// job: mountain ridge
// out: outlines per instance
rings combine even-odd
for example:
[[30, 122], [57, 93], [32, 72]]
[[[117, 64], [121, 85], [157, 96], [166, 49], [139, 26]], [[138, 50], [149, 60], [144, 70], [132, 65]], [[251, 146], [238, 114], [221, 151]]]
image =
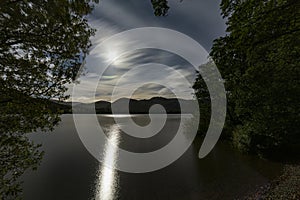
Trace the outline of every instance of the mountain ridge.
[[[148, 114], [151, 107], [157, 104], [163, 106], [166, 111], [154, 109], [154, 113], [161, 113], [165, 112], [169, 114], [192, 113], [194, 109], [192, 109], [195, 102], [195, 100], [191, 100], [172, 98], [157, 97], [153, 97], [149, 99], [140, 99], [122, 98], [118, 99], [111, 103], [111, 102], [100, 100], [93, 103], [83, 103], [77, 102], [72, 106], [73, 102], [63, 102], [53, 101], [54, 103], [59, 104], [60, 108], [64, 107], [63, 108], [64, 113], [72, 113], [72, 111], [76, 111], [73, 113], [87, 114], [91, 113], [95, 113], [94, 108], [97, 114], [112, 114], [112, 105], [115, 114], [128, 114], [128, 110], [130, 114]], [[127, 108], [129, 104], [129, 110]]]

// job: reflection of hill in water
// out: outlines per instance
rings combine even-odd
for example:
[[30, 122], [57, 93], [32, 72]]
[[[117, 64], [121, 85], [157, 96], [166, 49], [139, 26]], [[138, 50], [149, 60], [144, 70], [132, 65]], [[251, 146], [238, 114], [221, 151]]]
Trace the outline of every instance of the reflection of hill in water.
[[[128, 103], [129, 105], [129, 112], [132, 114], [140, 114], [149, 113], [150, 108], [154, 105], [159, 105], [164, 108], [166, 113], [172, 114], [179, 113], [193, 113], [197, 105], [195, 100], [189, 100], [179, 99], [173, 98], [169, 99], [161, 97], [154, 97], [150, 99], [139, 100], [124, 98], [119, 99], [112, 103], [104, 101], [95, 102], [95, 105], [94, 105], [91, 103], [87, 104], [81, 103], [76, 103], [73, 109], [74, 109], [76, 113], [93, 113], [94, 106], [95, 106], [96, 113], [108, 114], [112, 114], [112, 106], [114, 113], [123, 114], [128, 113]], [[66, 113], [70, 112], [72, 104], [71, 102], [67, 103], [58, 103], [63, 106]], [[163, 113], [163, 110], [157, 108], [152, 110], [153, 113]]]

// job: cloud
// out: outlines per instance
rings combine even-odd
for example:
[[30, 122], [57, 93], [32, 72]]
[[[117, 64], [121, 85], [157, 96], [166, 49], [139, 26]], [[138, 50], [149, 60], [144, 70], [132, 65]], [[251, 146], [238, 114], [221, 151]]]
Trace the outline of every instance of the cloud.
[[[91, 65], [87, 61], [87, 68], [89, 72], [84, 76], [80, 77], [80, 83], [77, 87], [78, 94], [72, 96], [74, 101], [80, 101], [91, 102], [93, 98], [81, 98], [84, 97], [91, 97], [96, 91], [96, 100], [105, 100], [110, 101], [114, 90], [119, 91], [115, 94], [115, 98], [119, 98], [126, 97], [130, 98], [147, 99], [155, 96], [174, 97], [174, 93], [178, 94], [178, 98], [190, 99], [193, 92], [191, 86], [195, 79], [195, 69], [184, 59], [166, 51], [150, 49], [146, 49], [133, 52], [124, 56], [127, 58], [122, 60], [126, 62], [118, 65], [111, 64], [100, 76], [95, 69], [91, 69]], [[179, 80], [179, 74], [189, 82], [189, 85]], [[155, 67], [156, 63], [163, 64], [170, 67], [162, 68]], [[133, 69], [148, 63], [148, 67], [142, 67], [138, 70], [131, 71]], [[135, 90], [139, 93], [134, 93], [134, 95], [130, 97], [129, 90]], [[93, 90], [95, 84], [97, 84], [97, 91]], [[163, 86], [169, 86], [169, 89], [168, 89]], [[98, 63], [93, 60], [94, 64]], [[147, 83], [152, 81], [152, 84]], [[129, 71], [130, 73], [126, 75]]]
[[[68, 85], [69, 89], [67, 94], [71, 94], [74, 101], [90, 102], [94, 100], [91, 96], [95, 96], [96, 100], [106, 100], [110, 101], [114, 89], [119, 88], [117, 98], [130, 97], [128, 91], [135, 89], [134, 98], [150, 98], [154, 96], [158, 96], [173, 97], [175, 92], [179, 98], [192, 98], [193, 89], [185, 83], [179, 80], [178, 75], [184, 76], [191, 86], [195, 79], [195, 68], [184, 59], [172, 53], [156, 49], [145, 49], [133, 51], [131, 49], [134, 41], [124, 37], [120, 40], [111, 41], [105, 48], [99, 44], [113, 35], [132, 28], [151, 26], [170, 28], [181, 32], [190, 36], [202, 45], [209, 51], [214, 39], [225, 34], [225, 24], [220, 15], [219, 5], [220, 1], [184, 1], [181, 3], [178, 1], [170, 1], [171, 8], [168, 17], [154, 17], [152, 7], [149, 1], [132, 0], [128, 1], [120, 0], [111, 0], [109, 1], [102, 1], [96, 7], [94, 11], [88, 18], [91, 26], [97, 29], [96, 35], [90, 39], [92, 42], [91, 53], [87, 58], [85, 72], [87, 73], [79, 78], [81, 84], [77, 85], [78, 94], [72, 94], [73, 85]], [[136, 67], [149, 63], [158, 63], [169, 66], [171, 68], [162, 70], [151, 70], [151, 66], [133, 72], [124, 78], [124, 74]], [[114, 61], [106, 70], [103, 65], [104, 61], [108, 61], [116, 55], [123, 51], [127, 52]], [[167, 38], [163, 35], [156, 38], [163, 44]], [[198, 52], [191, 51], [189, 56], [197, 58]], [[190, 46], [184, 46], [185, 51], [190, 51]], [[152, 41], [144, 41], [146, 45]], [[174, 41], [174, 48], [176, 48], [176, 41]], [[92, 91], [96, 84], [96, 91]], [[146, 83], [151, 80], [154, 83]], [[167, 85], [171, 87], [162, 87]]]

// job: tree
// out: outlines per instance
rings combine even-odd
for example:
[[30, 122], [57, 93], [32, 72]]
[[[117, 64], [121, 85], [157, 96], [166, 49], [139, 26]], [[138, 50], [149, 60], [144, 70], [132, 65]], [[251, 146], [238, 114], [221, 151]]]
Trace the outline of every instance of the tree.
[[[82, 65], [90, 47], [89, 37], [94, 34], [94, 30], [89, 27], [87, 20], [84, 16], [92, 11], [92, 7], [89, 0], [85, 1], [45, 1], [41, 0], [31, 1], [23, 1], [1, 1], [0, 10], [1, 17], [0, 20], [0, 39], [1, 43], [0, 50], [0, 86], [1, 98], [0, 102], [7, 109], [1, 110], [2, 114], [17, 110], [25, 116], [30, 115], [38, 108], [40, 113], [48, 112], [46, 104], [43, 105], [43, 99], [56, 98], [60, 100], [68, 98], [63, 92], [67, 90], [65, 84], [74, 81], [79, 69]], [[18, 106], [20, 100], [22, 104], [27, 102], [26, 110], [31, 112], [26, 114], [26, 111]], [[31, 101], [38, 98], [40, 102]], [[41, 117], [36, 113], [33, 114], [38, 118]], [[34, 111], [29, 108], [34, 106]], [[37, 119], [35, 117], [31, 120]]]
[[300, 141], [299, 130], [299, 102], [300, 88], [299, 84], [300, 70], [299, 66], [300, 38], [300, 2], [296, 0], [222, 0], [221, 6], [223, 17], [227, 18], [227, 31], [229, 34], [214, 41], [214, 44], [210, 55], [220, 70], [222, 75], [225, 80], [225, 85], [228, 92], [228, 111], [231, 124], [234, 128], [232, 137], [235, 145], [241, 149], [258, 153], [264, 153], [271, 152], [282, 148], [295, 147], [299, 148]]
[[96, 32], [89, 25], [85, 16], [93, 10], [93, 2], [99, 2], [96, 0], [84, 0], [80, 1], [74, 0], [55, 0], [51, 1], [39, 0], [26, 1], [20, 0], [9, 1], [3, 0], [0, 4], [0, 110], [0, 159], [1, 163], [0, 180], [0, 199], [16, 199], [20, 190], [20, 185], [17, 179], [27, 168], [35, 168], [41, 159], [42, 153], [38, 149], [39, 145], [32, 144], [24, 134], [38, 129], [47, 130], [52, 130], [59, 120], [59, 113], [49, 107], [49, 100], [54, 98], [61, 100], [68, 98], [65, 94], [66, 88], [65, 84], [74, 81], [79, 69], [83, 64], [89, 48], [91, 44], [89, 38]]
[[152, 5], [154, 10], [154, 14], [157, 16], [163, 16], [167, 15], [169, 9], [168, 2], [167, 0], [151, 0]]
[[[198, 100], [200, 115], [200, 123], [199, 127], [198, 134], [203, 135], [205, 135], [209, 126], [211, 115], [211, 106], [210, 108], [211, 102], [210, 95], [207, 87], [206, 82], [208, 82], [210, 77], [202, 77], [200, 71], [201, 70], [205, 69], [206, 70], [206, 74], [208, 74], [213, 77], [213, 73], [212, 69], [214, 69], [215, 65], [211, 59], [209, 59], [209, 61], [199, 67], [199, 71], [196, 71], [197, 75], [193, 88], [195, 92], [195, 95]], [[211, 71], [208, 72], [208, 70], [212, 70]]]

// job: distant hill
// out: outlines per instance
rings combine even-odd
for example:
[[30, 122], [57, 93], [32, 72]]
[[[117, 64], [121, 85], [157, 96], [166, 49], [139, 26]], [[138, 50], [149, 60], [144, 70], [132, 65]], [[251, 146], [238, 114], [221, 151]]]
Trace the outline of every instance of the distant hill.
[[[119, 99], [112, 103], [105, 101], [97, 101], [93, 106], [93, 103], [82, 103], [76, 102], [73, 109], [76, 113], [80, 113], [84, 114], [93, 113], [93, 109], [95, 109], [97, 114], [111, 114], [112, 112], [111, 106], [113, 106], [115, 114], [127, 114], [128, 103], [129, 105], [129, 114], [145, 114], [149, 113], [149, 109], [156, 104], [160, 105], [165, 108], [166, 113], [172, 114], [185, 113], [193, 113], [194, 109], [195, 101], [193, 100], [188, 100], [172, 98], [154, 97], [153, 98], [140, 100], [124, 98]], [[60, 109], [64, 110], [64, 113], [72, 113], [72, 102], [61, 102], [53, 101]], [[161, 113], [162, 111], [158, 109], [155, 109], [151, 111], [154, 113]], [[180, 104], [182, 107], [181, 109]]]

